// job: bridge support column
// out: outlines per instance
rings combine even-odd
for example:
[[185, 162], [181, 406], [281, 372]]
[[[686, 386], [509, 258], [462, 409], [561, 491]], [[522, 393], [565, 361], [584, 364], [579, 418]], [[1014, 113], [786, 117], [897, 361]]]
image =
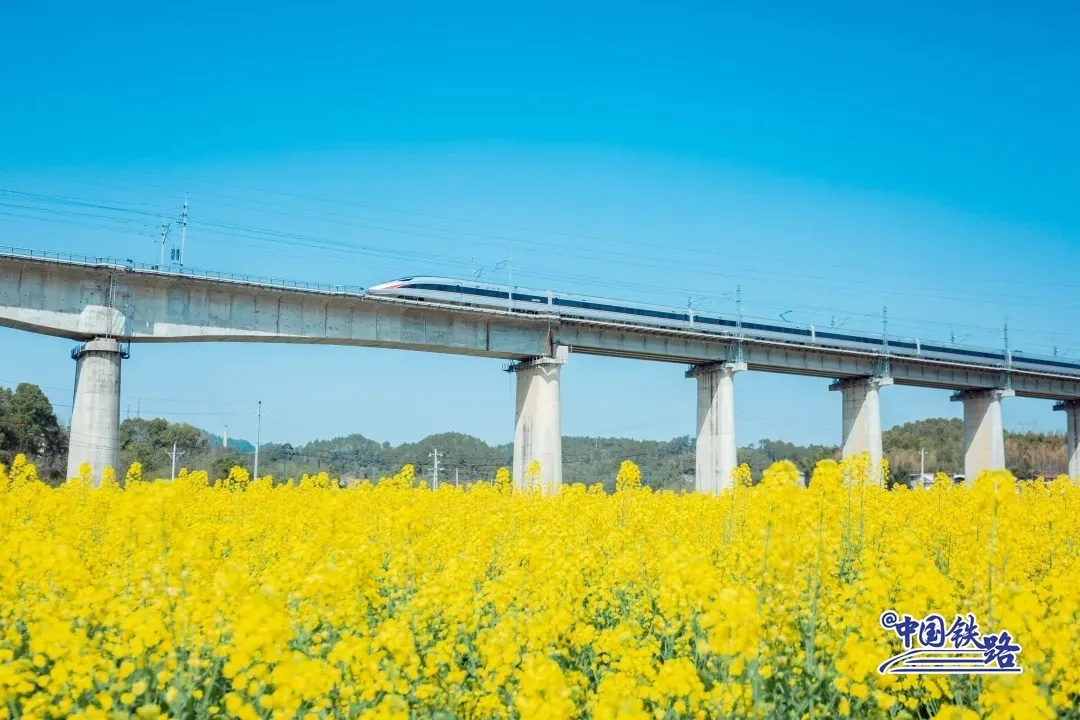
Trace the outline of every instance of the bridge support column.
[[1064, 411], [1066, 415], [1067, 427], [1066, 432], [1068, 459], [1068, 476], [1073, 479], [1080, 478], [1080, 401], [1072, 400], [1059, 403], [1054, 406], [1055, 410]]
[[1001, 399], [1015, 395], [1013, 390], [997, 389], [988, 390], [967, 390], [954, 393], [950, 399], [964, 403], [964, 472], [966, 482], [970, 484], [981, 471], [1005, 469], [1004, 435], [1001, 405]]
[[110, 466], [119, 473], [119, 436], [121, 360], [128, 355], [117, 340], [110, 338], [95, 338], [74, 349], [71, 356], [77, 362], [73, 406], [70, 426], [67, 475], [69, 479], [78, 476], [80, 465], [85, 462], [90, 465], [94, 486], [99, 486], [103, 469]]
[[871, 472], [876, 473], [883, 457], [882, 434], [879, 392], [881, 387], [893, 384], [892, 378], [884, 377], [843, 378], [830, 385], [830, 390], [840, 391], [842, 399], [842, 455], [845, 459], [865, 452], [869, 453], [872, 465]]
[[733, 484], [732, 472], [737, 466], [737, 450], [735, 430], [734, 375], [748, 367], [745, 363], [729, 362], [697, 366], [688, 371], [685, 376], [697, 378], [697, 431], [695, 487], [696, 491], [715, 495]]
[[[536, 482], [544, 493], [558, 492], [562, 484], [560, 377], [561, 366], [566, 363], [566, 351], [561, 351], [554, 357], [540, 357], [515, 363], [508, 369], [516, 375], [516, 409], [513, 460], [513, 478], [518, 489], [523, 489]], [[540, 464], [539, 478], [529, 478], [528, 469], [533, 460]]]

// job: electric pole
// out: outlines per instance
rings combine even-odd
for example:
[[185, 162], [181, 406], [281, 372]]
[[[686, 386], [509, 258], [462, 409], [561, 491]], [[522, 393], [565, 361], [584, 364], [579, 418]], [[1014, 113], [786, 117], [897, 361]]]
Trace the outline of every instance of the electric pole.
[[512, 256], [510, 252], [507, 262], [509, 283], [508, 294], [508, 310], [513, 310], [513, 292], [514, 288], [513, 283]]
[[1007, 369], [1011, 368], [1011, 354], [1009, 340], [1008, 321], [1006, 316], [1003, 330], [1003, 334], [1005, 357], [1006, 367]]
[[176, 470], [176, 462], [178, 457], [181, 457], [186, 453], [182, 452], [177, 453], [177, 444], [174, 440], [172, 451], [170, 454], [171, 460], [171, 480], [175, 480]]
[[736, 303], [737, 325], [737, 331], [740, 337], [741, 336], [742, 330], [742, 308], [741, 289], [741, 285], [737, 285], [736, 290]]
[[739, 363], [743, 362], [743, 342], [742, 338], [743, 332], [742, 330], [743, 320], [741, 285], [737, 285], [735, 294], [736, 308], [737, 335], [735, 351], [735, 361]]
[[258, 403], [258, 408], [257, 413], [258, 417], [257, 422], [257, 439], [255, 447], [254, 462], [254, 479], [258, 480], [259, 462], [259, 448], [261, 440], [261, 399]]
[[919, 481], [920, 485], [925, 485], [925, 448], [920, 448], [920, 474]]
[[887, 307], [883, 305], [882, 314], [882, 330], [883, 344], [882, 342], [883, 353], [882, 374], [886, 377], [891, 376], [891, 369], [889, 353], [888, 319], [887, 314]]
[[428, 456], [433, 458], [433, 477], [432, 490], [438, 490], [439, 466], [439, 453], [437, 447]]
[[178, 258], [178, 262], [181, 267], [183, 266], [183, 262], [186, 240], [186, 229], [189, 211], [187, 198], [185, 198], [180, 220], [181, 226], [181, 237]]
[[170, 229], [170, 224], [166, 222], [163, 217], [161, 226], [160, 255], [158, 270], [163, 270], [165, 265], [164, 261], [165, 255], [165, 249], [167, 237]]
[[888, 329], [887, 306], [883, 306], [882, 315], [883, 344], [883, 348], [886, 354], [888, 354]]
[[455, 487], [459, 487], [459, 469], [455, 467]]

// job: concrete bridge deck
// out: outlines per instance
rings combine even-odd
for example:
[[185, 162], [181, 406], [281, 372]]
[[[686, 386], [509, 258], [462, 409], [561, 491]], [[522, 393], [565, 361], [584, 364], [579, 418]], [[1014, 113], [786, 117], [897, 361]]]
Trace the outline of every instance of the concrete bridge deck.
[[[848, 349], [618, 322], [563, 317], [554, 314], [431, 303], [365, 295], [361, 288], [300, 283], [201, 271], [165, 269], [123, 261], [8, 249], [0, 252], [0, 325], [89, 343], [80, 356], [92, 366], [115, 369], [119, 393], [119, 360], [104, 362], [112, 347], [97, 340], [119, 343], [180, 342], [255, 342], [353, 345], [479, 356], [518, 361], [521, 372], [556, 379], [552, 382], [519, 382], [519, 393], [542, 392], [545, 402], [519, 402], [519, 415], [558, 419], [544, 403], [558, 402], [557, 373], [568, 352], [688, 364], [710, 397], [699, 400], [699, 473], [713, 477], [703, 487], [723, 487], [734, 460], [730, 442], [715, 453], [709, 438], [726, 436], [734, 418], [711, 394], [719, 393], [733, 401], [733, 384], [727, 376], [743, 369], [814, 376], [840, 381], [833, 386], [845, 395], [844, 447], [847, 453], [865, 450], [880, 458], [880, 423], [870, 418], [867, 433], [858, 419], [864, 411], [876, 418], [879, 381], [869, 389], [859, 380], [887, 378], [890, 383], [954, 390], [973, 403], [972, 397], [1018, 395], [1058, 401], [1065, 410], [1080, 402], [1080, 376]], [[970, 472], [1004, 463], [1003, 454], [994, 447], [967, 464]], [[95, 428], [91, 444], [110, 446], [109, 433]], [[1070, 451], [1070, 471], [1080, 476], [1080, 460]], [[549, 446], [557, 435], [548, 429], [537, 434]], [[551, 468], [545, 479], [555, 484], [562, 468]], [[547, 460], [559, 456], [551, 447], [537, 449]], [[702, 446], [717, 458], [702, 466]], [[551, 364], [522, 362], [537, 358], [557, 359]], [[77, 418], [97, 416], [73, 411], [73, 436]], [[530, 430], [520, 442], [532, 447]], [[75, 399], [83, 376], [81, 359]], [[987, 435], [973, 428], [973, 439]], [[87, 452], [73, 452], [72, 463]], [[709, 414], [715, 405], [722, 419]]]

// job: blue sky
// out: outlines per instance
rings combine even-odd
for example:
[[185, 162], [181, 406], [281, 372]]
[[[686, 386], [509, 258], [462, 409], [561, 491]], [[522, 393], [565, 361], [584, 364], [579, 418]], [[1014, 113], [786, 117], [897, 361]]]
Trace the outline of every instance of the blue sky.
[[[887, 304], [893, 333], [1000, 347], [1006, 316], [1015, 349], [1080, 354], [1073, 318], [1080, 309], [1080, 283], [1067, 272], [1080, 258], [1078, 99], [1071, 89], [1080, 67], [1075, 8], [1065, 3], [799, 3], [554, 3], [533, 7], [478, 3], [223, 4], [194, 2], [178, 5], [52, 3], [0, 8], [0, 241], [4, 244], [154, 260], [161, 213], [174, 217], [186, 193], [191, 202], [188, 265], [359, 286], [418, 272], [463, 276], [512, 256], [516, 284], [682, 305], [690, 295], [717, 312], [733, 312], [734, 287], [741, 284], [747, 314], [809, 322], [876, 329]], [[215, 429], [254, 436], [253, 399], [265, 400], [264, 438], [297, 441], [356, 432], [395, 443], [450, 429], [507, 442], [512, 432], [512, 384], [495, 361], [350, 348], [198, 345], [136, 347], [123, 372], [124, 406]], [[694, 432], [694, 387], [677, 366], [575, 356], [564, 372], [564, 432], [662, 438]], [[803, 442], [839, 441], [839, 398], [821, 381], [748, 372], [738, 378], [738, 441], [771, 437]], [[0, 382], [39, 382], [66, 415], [74, 372], [67, 342], [1, 329]], [[883, 392], [884, 424], [959, 413], [945, 392], [894, 387]], [[1006, 423], [1016, 429], [1057, 430], [1064, 422], [1046, 401], [1007, 400]], [[14, 193], [82, 199], [120, 210], [80, 210]]]

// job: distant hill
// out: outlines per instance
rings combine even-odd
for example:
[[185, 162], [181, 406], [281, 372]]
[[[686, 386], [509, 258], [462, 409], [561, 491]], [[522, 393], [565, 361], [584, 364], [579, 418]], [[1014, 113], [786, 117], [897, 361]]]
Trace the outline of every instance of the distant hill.
[[[448, 432], [428, 436], [418, 441], [396, 445], [355, 434], [298, 445], [265, 443], [260, 451], [260, 471], [286, 477], [325, 470], [343, 479], [376, 479], [394, 475], [404, 464], [412, 464], [420, 477], [431, 482], [433, 471], [433, 452], [438, 449], [441, 483], [492, 478], [498, 468], [512, 466], [512, 444], [491, 445], [464, 433]], [[612, 488], [621, 461], [630, 459], [640, 466], [644, 482], [653, 488], [692, 489], [695, 469], [695, 438], [683, 436], [664, 441], [568, 436], [563, 438], [564, 482], [601, 483]], [[919, 470], [920, 449], [926, 449], [926, 471], [963, 472], [963, 421], [956, 419], [934, 418], [897, 426], [883, 432], [883, 444], [894, 478], [901, 481]], [[1066, 470], [1064, 436], [1055, 434], [1006, 432], [1006, 455], [1010, 469], [1019, 477], [1054, 476]], [[819, 459], [839, 459], [839, 447], [827, 445], [802, 446], [779, 440], [767, 439], [739, 448], [739, 462], [748, 464], [756, 479], [773, 461], [790, 460], [809, 477]], [[220, 456], [221, 437], [203, 430], [214, 456], [203, 463], [217, 462], [221, 468], [228, 462], [252, 465], [253, 443], [230, 437], [228, 458]]]
[[[276, 466], [284, 473], [294, 467], [308, 470], [329, 469], [343, 477], [374, 479], [395, 474], [405, 463], [414, 465], [418, 475], [430, 481], [433, 469], [433, 451], [439, 450], [441, 482], [448, 482], [492, 478], [498, 468], [512, 466], [512, 445], [508, 443], [492, 446], [474, 437], [460, 433], [440, 433], [415, 442], [394, 446], [376, 441], [359, 434], [312, 442], [301, 446], [273, 445], [263, 446], [263, 456], [272, 472]], [[655, 488], [692, 489], [695, 469], [695, 439], [685, 436], [666, 441], [565, 436], [562, 445], [564, 483], [600, 483], [612, 488], [621, 462], [632, 459], [641, 468], [644, 483]], [[775, 460], [790, 459], [808, 474], [818, 459], [836, 455], [836, 447], [818, 446], [803, 447], [765, 439], [756, 445], [739, 449], [739, 461], [748, 463], [756, 477]]]
[[386, 442], [381, 443], [359, 434], [312, 442], [296, 447], [278, 444], [265, 446], [264, 453], [270, 462], [292, 462], [305, 466], [325, 469], [329, 468], [344, 477], [374, 479], [395, 474], [404, 464], [413, 464], [420, 476], [431, 477], [434, 459], [431, 454], [438, 449], [442, 481], [451, 483], [456, 475], [461, 482], [493, 477], [499, 467], [509, 466], [512, 461], [512, 449], [510, 445], [491, 446], [472, 436], [451, 432], [433, 435], [414, 443], [406, 443], [396, 446]]
[[[255, 447], [254, 444], [246, 440], [230, 437], [228, 444], [230, 448], [242, 453], [254, 452]], [[218, 448], [223, 447], [223, 437], [205, 430], [201, 430], [203, 436], [207, 438], [211, 445]]]
[[[338, 477], [376, 479], [393, 475], [405, 464], [413, 464], [421, 478], [432, 479], [434, 450], [438, 449], [441, 482], [461, 482], [493, 478], [498, 468], [512, 465], [512, 444], [490, 445], [475, 437], [448, 431], [397, 446], [355, 434], [298, 445], [264, 443], [260, 453], [260, 470], [282, 478], [325, 470]], [[563, 438], [564, 482], [613, 485], [621, 461], [632, 460], [640, 466], [644, 483], [655, 488], [691, 488], [695, 469], [695, 439], [685, 436], [663, 441], [571, 436]], [[255, 446], [245, 439], [229, 438], [228, 448], [222, 446], [222, 436], [184, 423], [172, 423], [160, 418], [127, 418], [120, 425], [121, 477], [131, 462], [139, 461], [149, 476], [169, 475], [173, 446], [179, 453], [177, 468], [206, 469], [220, 478], [234, 465], [252, 466]], [[62, 480], [66, 442], [47, 398], [34, 384], [22, 384], [14, 391], [0, 391], [0, 463], [19, 452], [29, 452], [52, 479]], [[926, 471], [963, 472], [963, 422], [958, 419], [933, 418], [892, 427], [883, 433], [883, 446], [895, 479], [903, 479], [920, 469], [920, 450], [925, 450]], [[1057, 433], [1005, 432], [1007, 466], [1018, 477], [1055, 476], [1067, 470], [1065, 437]], [[772, 461], [791, 460], [808, 476], [821, 458], [839, 458], [839, 448], [831, 445], [800, 446], [783, 441], [766, 439], [738, 449], [738, 460], [748, 464], [756, 478]], [[53, 449], [38, 456], [23, 436], [52, 438]], [[38, 427], [15, 412], [24, 406], [34, 409], [34, 416], [48, 422], [28, 435], [26, 428]], [[839, 435], [839, 417], [834, 420]]]
[[[963, 420], [932, 418], [893, 427], [883, 433], [883, 446], [895, 477], [920, 471], [920, 449], [926, 449], [925, 461], [927, 470], [954, 473], [963, 473]], [[1019, 433], [1006, 431], [1005, 436], [1005, 453], [1008, 467], [1019, 478], [1032, 478], [1040, 475], [1050, 477], [1067, 472], [1067, 451], [1065, 438], [1063, 434], [1033, 432]]]
[[[264, 443], [260, 453], [260, 471], [281, 478], [326, 470], [335, 477], [376, 480], [397, 473], [404, 464], [412, 464], [421, 478], [431, 481], [435, 449], [439, 453], [441, 482], [465, 482], [493, 478], [498, 468], [512, 465], [512, 444], [490, 445], [475, 437], [448, 431], [397, 446], [355, 434], [298, 445]], [[563, 438], [564, 482], [602, 483], [611, 489], [621, 461], [632, 460], [640, 466], [644, 483], [654, 488], [691, 489], [695, 470], [695, 439], [685, 436], [663, 441], [571, 436]], [[240, 465], [252, 469], [255, 446], [248, 440], [230, 437], [228, 447], [223, 447], [221, 435], [183, 423], [172, 423], [160, 418], [127, 418], [120, 425], [121, 477], [132, 462], [139, 461], [148, 477], [168, 476], [171, 469], [171, 451], [175, 445], [179, 454], [177, 468], [207, 469], [216, 477], [223, 477], [231, 466]], [[15, 391], [0, 391], [0, 462], [9, 461], [17, 452], [29, 452], [48, 479], [61, 482], [66, 464], [66, 438], [56, 422], [49, 400], [36, 385], [23, 384]], [[892, 427], [883, 433], [883, 447], [895, 479], [902, 480], [920, 469], [920, 451], [925, 449], [925, 467], [928, 472], [963, 472], [963, 422], [958, 419], [933, 418]], [[1007, 466], [1019, 478], [1054, 477], [1067, 471], [1065, 437], [1058, 433], [1005, 432]], [[785, 441], [765, 439], [738, 449], [738, 461], [749, 465], [756, 479], [773, 461], [790, 460], [808, 476], [821, 458], [840, 458], [837, 445], [800, 446]], [[35, 416], [47, 420], [46, 426], [26, 435], [25, 428], [37, 427], [15, 414], [12, 398], [19, 393], [33, 400], [18, 405], [41, 409]], [[55, 437], [51, 451], [39, 455], [24, 446], [24, 435]]]

